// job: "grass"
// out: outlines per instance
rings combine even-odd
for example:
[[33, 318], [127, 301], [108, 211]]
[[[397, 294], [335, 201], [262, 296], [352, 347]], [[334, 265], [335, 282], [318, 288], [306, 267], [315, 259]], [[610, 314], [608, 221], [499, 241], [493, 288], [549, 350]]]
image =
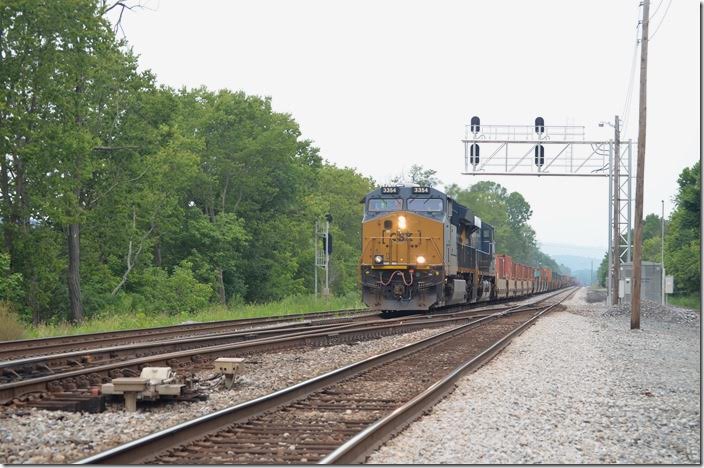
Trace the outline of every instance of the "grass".
[[331, 297], [326, 299], [309, 296], [293, 296], [279, 301], [263, 304], [251, 304], [228, 306], [211, 306], [197, 312], [189, 313], [148, 315], [138, 312], [129, 314], [121, 313], [105, 313], [100, 316], [89, 319], [77, 325], [66, 322], [57, 324], [41, 324], [37, 326], [29, 326], [24, 333], [24, 338], [36, 338], [90, 333], [141, 328], [147, 328], [174, 325], [187, 321], [203, 322], [223, 320], [277, 316], [300, 313], [365, 307], [357, 293], [345, 296]]
[[0, 341], [22, 339], [25, 334], [25, 329], [19, 318], [9, 303], [4, 301], [0, 301], [0, 323], [2, 323], [2, 327], [0, 327]]
[[676, 306], [685, 308], [692, 309], [699, 312], [701, 311], [701, 302], [699, 294], [693, 294], [691, 295], [674, 295], [668, 296], [667, 300], [668, 304]]

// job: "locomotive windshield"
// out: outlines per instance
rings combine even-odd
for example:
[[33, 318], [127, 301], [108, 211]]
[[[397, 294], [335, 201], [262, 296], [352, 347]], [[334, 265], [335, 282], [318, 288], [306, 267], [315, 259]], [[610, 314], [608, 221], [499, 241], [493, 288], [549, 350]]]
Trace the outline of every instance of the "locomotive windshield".
[[432, 198], [409, 198], [407, 201], [408, 210], [416, 212], [443, 212], [443, 203], [442, 199]]
[[368, 211], [372, 212], [397, 211], [402, 209], [403, 202], [402, 199], [394, 198], [386, 198], [382, 199], [370, 199], [368, 205]]

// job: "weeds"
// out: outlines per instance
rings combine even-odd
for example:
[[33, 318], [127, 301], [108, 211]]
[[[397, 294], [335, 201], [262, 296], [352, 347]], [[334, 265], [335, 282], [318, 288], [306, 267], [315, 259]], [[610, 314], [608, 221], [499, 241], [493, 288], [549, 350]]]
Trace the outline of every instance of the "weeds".
[[34, 338], [52, 336], [70, 335], [140, 328], [149, 328], [179, 324], [187, 321], [200, 322], [249, 318], [280, 316], [301, 313], [365, 307], [359, 298], [359, 294], [351, 294], [346, 296], [325, 298], [316, 298], [312, 296], [292, 296], [276, 302], [261, 304], [240, 304], [228, 306], [209, 306], [192, 313], [184, 312], [171, 315], [141, 312], [131, 313], [119, 313], [108, 309], [98, 316], [87, 320], [80, 324], [76, 325], [66, 322], [55, 324], [42, 324], [29, 328], [25, 333], [30, 337]]
[[701, 311], [701, 307], [700, 296], [697, 294], [693, 295], [676, 295], [668, 296], [667, 300], [668, 304], [679, 307], [682, 307], [695, 310], [696, 311]]
[[0, 341], [15, 340], [23, 338], [25, 334], [25, 329], [18, 316], [14, 311], [10, 303], [4, 301], [0, 301], [0, 322], [2, 325], [0, 328]]

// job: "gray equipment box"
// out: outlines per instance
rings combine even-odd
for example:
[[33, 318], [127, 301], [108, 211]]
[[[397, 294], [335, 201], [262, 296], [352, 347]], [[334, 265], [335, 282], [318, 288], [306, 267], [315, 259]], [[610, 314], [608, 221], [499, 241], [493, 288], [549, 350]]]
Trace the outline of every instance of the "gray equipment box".
[[[641, 269], [641, 300], [649, 300], [658, 303], [662, 303], [662, 267], [660, 263], [643, 261]], [[622, 264], [619, 277], [621, 277], [619, 294], [623, 297], [622, 303], [631, 303], [632, 262]]]

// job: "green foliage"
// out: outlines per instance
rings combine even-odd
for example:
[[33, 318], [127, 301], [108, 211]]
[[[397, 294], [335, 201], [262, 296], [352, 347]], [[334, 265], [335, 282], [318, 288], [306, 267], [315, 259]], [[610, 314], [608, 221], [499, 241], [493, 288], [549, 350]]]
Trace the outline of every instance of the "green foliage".
[[699, 161], [690, 168], [684, 168], [678, 179], [679, 190], [676, 199], [676, 208], [673, 212], [667, 227], [665, 242], [666, 255], [665, 260], [665, 266], [668, 273], [674, 276], [676, 292], [687, 295], [700, 292], [700, 244], [701, 228], [700, 224], [701, 210], [701, 167]]
[[[151, 72], [141, 72], [127, 44], [117, 39], [103, 15], [105, 4], [95, 1], [52, 2], [40, 1], [3, 4], [0, 20], [1, 85], [5, 91], [0, 102], [0, 149], [5, 156], [0, 162], [0, 224], [8, 256], [0, 257], [0, 298], [14, 300], [23, 317], [36, 323], [96, 317], [111, 313], [159, 314], [198, 310], [211, 303], [264, 302], [313, 291], [311, 227], [327, 211], [335, 216], [336, 247], [332, 262], [332, 287], [335, 294], [346, 294], [355, 288], [361, 211], [357, 201], [371, 186], [371, 181], [351, 170], [326, 165], [290, 115], [272, 111], [271, 99], [227, 90], [214, 92], [204, 88], [175, 90], [157, 86]], [[77, 249], [67, 249], [72, 233], [80, 232]]]
[[175, 266], [172, 273], [168, 274], [164, 269], [152, 267], [146, 268], [135, 281], [142, 294], [132, 296], [132, 304], [131, 309], [149, 313], [154, 312], [172, 314], [183, 312], [193, 312], [206, 307], [213, 293], [213, 288], [209, 285], [198, 282], [193, 273], [191, 263], [184, 260], [179, 265]]
[[643, 222], [643, 231], [642, 235], [644, 241], [656, 237], [660, 237], [662, 228], [661, 223], [661, 217], [656, 214], [651, 213], [646, 216]]
[[597, 273], [597, 278], [599, 286], [603, 287], [607, 287], [608, 262], [608, 252], [606, 252], [598, 268]]
[[[175, 325], [185, 321], [206, 322], [212, 321], [289, 315], [299, 313], [360, 308], [364, 307], [358, 294], [354, 293], [348, 295], [325, 298], [316, 298], [311, 295], [297, 296], [290, 296], [280, 301], [263, 304], [231, 304], [226, 307], [220, 305], [207, 307], [194, 313], [164, 314], [147, 314], [140, 312], [113, 311], [88, 319], [79, 325], [63, 322], [52, 324], [43, 323], [25, 330], [27, 337], [35, 338], [51, 336], [60, 336], [116, 330], [121, 330]], [[2, 317], [2, 306], [0, 306], [0, 317]]]
[[22, 296], [22, 286], [23, 278], [20, 273], [10, 273], [10, 256], [4, 253], [0, 253], [0, 301], [9, 302], [19, 302]]
[[[676, 293], [683, 297], [689, 297], [698, 294], [700, 290], [700, 245], [701, 185], [700, 162], [696, 162], [691, 168], [685, 168], [678, 178], [678, 193], [675, 199], [676, 207], [669, 220], [665, 220], [665, 263], [666, 273], [674, 276]], [[662, 260], [662, 218], [655, 214], [648, 214], [643, 221], [642, 260], [660, 263]], [[606, 256], [598, 273], [603, 285], [605, 285], [606, 271]]]
[[[363, 206], [360, 202], [365, 195], [374, 188], [374, 181], [363, 176], [351, 168], [341, 168], [325, 163], [319, 170], [314, 190], [306, 199], [306, 203], [312, 215], [310, 226], [317, 220], [322, 220], [326, 213], [332, 214], [331, 232], [333, 236], [333, 254], [331, 258], [330, 282], [333, 290], [340, 294], [347, 294], [358, 290], [359, 247], [361, 243], [361, 221], [363, 213]], [[314, 252], [310, 230], [306, 230], [305, 234], [309, 240], [304, 265], [312, 265]], [[306, 277], [306, 284], [313, 284], [313, 275], [309, 267], [300, 272]]]
[[[331, 261], [331, 285], [334, 295], [356, 294], [359, 279], [358, 270], [362, 205], [358, 202], [374, 185], [374, 181], [349, 168], [340, 168], [324, 162], [291, 115], [273, 111], [271, 99], [228, 90], [174, 89], [158, 85], [151, 71], [139, 71], [137, 59], [125, 42], [117, 39], [104, 13], [107, 4], [94, 0], [53, 1], [41, 0], [7, 2], [0, 7], [0, 88], [0, 215], [0, 229], [4, 243], [0, 261], [0, 300], [12, 301], [22, 321], [59, 325], [70, 319], [119, 326], [107, 317], [136, 317], [132, 325], [150, 323], [150, 317], [181, 316], [220, 304], [265, 303], [293, 296], [305, 297], [313, 291], [314, 224], [329, 212], [333, 217], [334, 250]], [[489, 183], [456, 192], [483, 218], [496, 226], [499, 248], [527, 263], [559, 267], [535, 247], [535, 233], [527, 223], [532, 211], [521, 195]], [[413, 165], [408, 175], [415, 184], [439, 185], [435, 170]]]
[[409, 170], [407, 175], [403, 173], [398, 176], [396, 176], [391, 179], [391, 183], [395, 184], [399, 184], [408, 182], [422, 186], [434, 187], [438, 186], [441, 182], [436, 176], [437, 171], [430, 169], [425, 169], [423, 166], [414, 164]]
[[691, 309], [696, 311], [701, 312], [701, 299], [699, 294], [692, 294], [688, 295], [672, 295], [668, 297], [668, 303], [675, 306]]
[[659, 235], [646, 239], [644, 238], [642, 246], [642, 257], [643, 261], [649, 261], [653, 262], [660, 263], [662, 259], [662, 244], [660, 235]]
[[0, 341], [15, 340], [23, 338], [25, 334], [25, 328], [18, 316], [13, 309], [12, 304], [6, 301], [0, 301], [0, 323], [2, 323], [2, 327], [0, 327]]

